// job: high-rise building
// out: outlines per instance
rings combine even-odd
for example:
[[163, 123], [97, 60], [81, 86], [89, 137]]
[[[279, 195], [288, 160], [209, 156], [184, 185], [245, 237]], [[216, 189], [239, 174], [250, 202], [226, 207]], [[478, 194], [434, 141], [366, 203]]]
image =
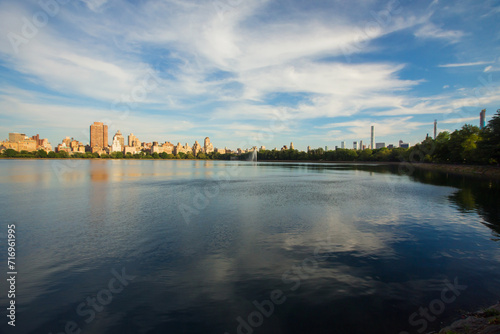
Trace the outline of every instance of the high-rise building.
[[27, 136], [25, 134], [19, 133], [9, 133], [9, 142], [16, 143], [14, 142], [19, 142], [25, 140]]
[[359, 144], [359, 148], [360, 150], [364, 150], [363, 145], [363, 141], [361, 140]]
[[121, 133], [119, 129], [114, 136], [113, 139], [113, 140], [117, 139], [119, 143], [122, 148], [125, 146], [125, 139], [123, 135]]
[[32, 136], [31, 139], [35, 140], [37, 144], [37, 146], [39, 146], [43, 145], [43, 139], [40, 139], [39, 134]]
[[357, 141], [353, 141], [353, 149], [356, 150], [358, 149], [358, 146]]
[[482, 109], [484, 110], [481, 110], [480, 115], [480, 129], [483, 129], [485, 126], [485, 117], [486, 109]]
[[68, 137], [65, 137], [62, 141], [62, 145], [63, 143], [64, 147], [71, 147], [71, 138], [67, 136]]
[[374, 126], [371, 126], [371, 149], [374, 149]]
[[38, 141], [35, 139], [27, 137], [25, 134], [19, 133], [9, 133], [9, 140], [6, 142], [0, 142], [0, 146], [2, 146], [6, 149], [13, 149], [19, 152], [25, 150], [29, 152], [33, 152], [33, 151], [37, 150]]
[[112, 142], [111, 148], [111, 152], [121, 152], [123, 149], [123, 145], [122, 147], [119, 140], [115, 135]]
[[214, 148], [212, 143], [210, 141], [209, 137], [206, 137], [204, 140], [204, 145], [203, 149], [204, 153], [209, 153], [214, 152]]
[[141, 143], [137, 137], [132, 133], [128, 136], [128, 146], [131, 147], [138, 147], [142, 144]]
[[119, 152], [123, 151], [125, 145], [124, 144], [124, 137], [119, 130], [118, 130], [114, 136], [113, 138], [111, 150], [113, 152]]
[[437, 133], [437, 120], [435, 120], [434, 123], [434, 139], [436, 139]]
[[341, 149], [345, 149], [345, 141], [342, 141], [341, 144]]
[[192, 148], [192, 152], [194, 156], [197, 156], [198, 153], [202, 151], [202, 147], [201, 146], [198, 142], [199, 141], [195, 141], [195, 142]]
[[294, 146], [292, 141], [290, 144], [290, 149], [293, 150], [294, 150]]
[[102, 122], [94, 122], [90, 127], [90, 146], [93, 147], [102, 147], [100, 148], [108, 147], [108, 126], [103, 124]]

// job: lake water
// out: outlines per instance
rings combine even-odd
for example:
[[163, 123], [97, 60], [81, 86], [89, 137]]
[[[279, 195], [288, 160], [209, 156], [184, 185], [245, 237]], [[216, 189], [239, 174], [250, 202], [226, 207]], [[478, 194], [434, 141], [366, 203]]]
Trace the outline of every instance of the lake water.
[[[17, 245], [16, 329], [7, 325], [8, 318], [2, 315], [1, 333], [192, 333], [426, 333], [459, 316], [459, 310], [473, 310], [496, 303], [500, 294], [500, 186], [498, 182], [410, 170], [400, 173], [398, 167], [379, 165], [227, 162], [223, 161], [57, 160], [0, 160], [1, 245], [0, 257], [5, 278], [7, 271], [7, 224], [15, 224]], [[0, 285], [0, 305], [8, 304], [6, 279]]]

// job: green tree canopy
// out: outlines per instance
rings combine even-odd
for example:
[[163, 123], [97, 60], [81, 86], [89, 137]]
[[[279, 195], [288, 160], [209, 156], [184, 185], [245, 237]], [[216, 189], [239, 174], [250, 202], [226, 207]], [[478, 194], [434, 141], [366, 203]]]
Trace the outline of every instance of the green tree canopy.
[[450, 160], [454, 162], [465, 163], [469, 163], [474, 162], [478, 160], [476, 149], [477, 148], [477, 144], [481, 139], [481, 133], [480, 129], [476, 126], [466, 124], [459, 130], [455, 130], [450, 136], [449, 144], [450, 156]]
[[484, 142], [480, 143], [479, 148], [480, 146], [481, 153], [484, 157], [486, 155], [488, 162], [497, 164], [500, 163], [500, 108], [495, 115], [489, 120], [488, 124], [484, 130]]
[[47, 152], [45, 150], [41, 149], [36, 152], [36, 156], [42, 158], [46, 158], [47, 156]]
[[4, 153], [5, 156], [8, 157], [15, 157], [19, 154], [18, 153], [16, 150], [12, 149], [6, 149]]

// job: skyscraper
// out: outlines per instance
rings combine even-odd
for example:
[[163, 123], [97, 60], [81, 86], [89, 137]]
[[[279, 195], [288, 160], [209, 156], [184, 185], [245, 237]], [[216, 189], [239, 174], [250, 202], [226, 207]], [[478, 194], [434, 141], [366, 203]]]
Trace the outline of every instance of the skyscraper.
[[485, 126], [485, 117], [486, 109], [482, 109], [484, 110], [481, 110], [480, 115], [480, 129], [483, 129]]
[[119, 142], [121, 147], [123, 148], [125, 145], [125, 139], [123, 135], [121, 133], [119, 129], [114, 136], [113, 139], [113, 140], [117, 139]]
[[90, 126], [90, 146], [93, 147], [108, 147], [108, 126], [103, 124], [102, 122], [93, 122], [95, 123]]
[[436, 139], [437, 133], [437, 120], [435, 120], [434, 123], [434, 139]]
[[371, 149], [374, 149], [374, 126], [371, 126]]
[[136, 147], [141, 145], [141, 143], [137, 137], [132, 133], [128, 136], [128, 146], [132, 147]]
[[214, 152], [214, 148], [212, 143], [210, 141], [209, 137], [206, 137], [204, 141], [204, 147], [203, 149], [204, 153], [210, 153]]

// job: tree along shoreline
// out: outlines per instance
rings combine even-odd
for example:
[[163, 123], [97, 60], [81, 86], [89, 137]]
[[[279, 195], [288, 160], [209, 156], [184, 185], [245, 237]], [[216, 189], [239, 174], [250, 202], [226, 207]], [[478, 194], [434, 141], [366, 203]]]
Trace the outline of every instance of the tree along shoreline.
[[446, 164], [424, 163], [413, 163], [412, 166], [421, 169], [442, 172], [452, 174], [470, 176], [486, 178], [491, 178], [500, 179], [500, 167], [496, 166], [478, 165], [466, 165]]

